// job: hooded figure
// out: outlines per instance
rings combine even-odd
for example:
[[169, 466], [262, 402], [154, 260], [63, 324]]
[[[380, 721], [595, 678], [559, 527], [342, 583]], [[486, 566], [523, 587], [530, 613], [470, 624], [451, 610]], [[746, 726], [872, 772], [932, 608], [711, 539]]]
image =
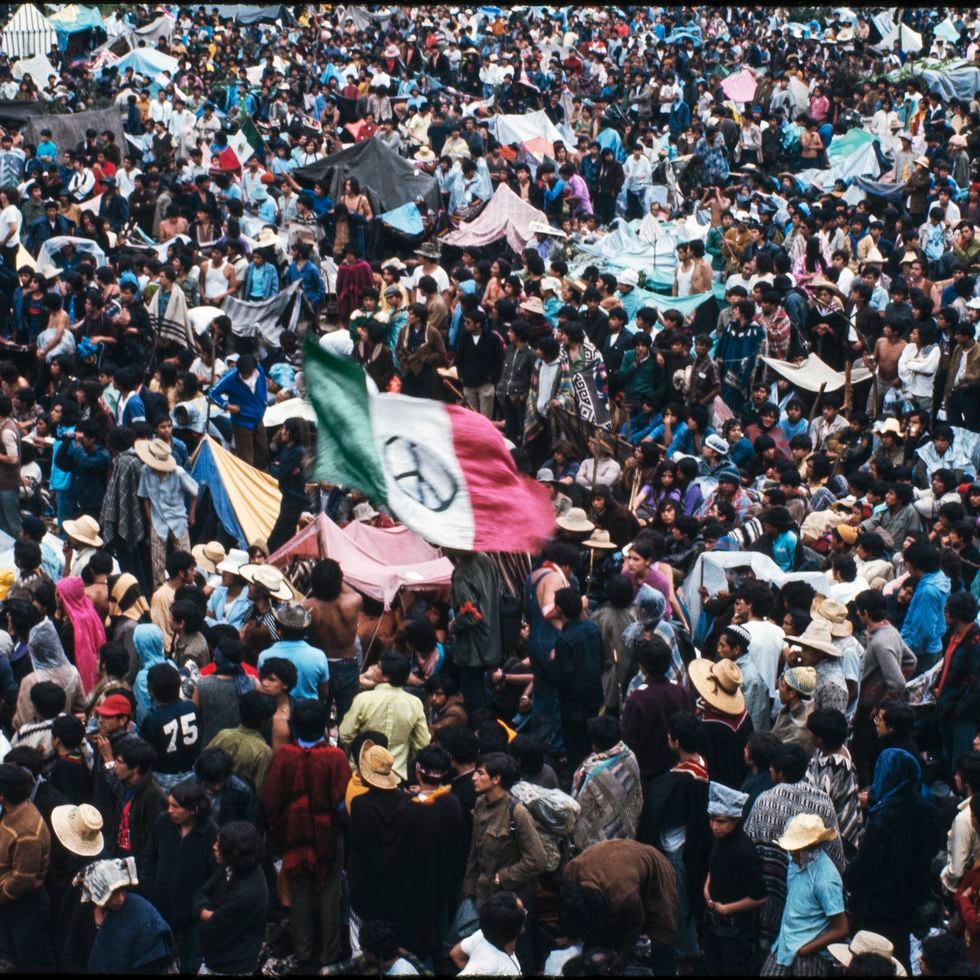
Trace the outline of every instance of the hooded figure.
[[136, 677], [133, 688], [136, 701], [135, 720], [139, 725], [153, 707], [148, 688], [148, 674], [151, 667], [167, 662], [164, 647], [164, 635], [161, 629], [154, 624], [140, 624], [133, 632], [133, 641], [141, 667]]

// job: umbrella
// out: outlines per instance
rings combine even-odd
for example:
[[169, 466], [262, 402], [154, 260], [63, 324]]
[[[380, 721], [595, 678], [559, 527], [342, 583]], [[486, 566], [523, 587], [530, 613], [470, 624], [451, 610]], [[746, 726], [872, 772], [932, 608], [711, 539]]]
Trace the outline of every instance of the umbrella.
[[757, 84], [755, 77], [750, 71], [744, 69], [736, 74], [728, 76], [721, 82], [721, 86], [724, 91], [733, 101], [745, 103], [751, 102], [755, 95]]

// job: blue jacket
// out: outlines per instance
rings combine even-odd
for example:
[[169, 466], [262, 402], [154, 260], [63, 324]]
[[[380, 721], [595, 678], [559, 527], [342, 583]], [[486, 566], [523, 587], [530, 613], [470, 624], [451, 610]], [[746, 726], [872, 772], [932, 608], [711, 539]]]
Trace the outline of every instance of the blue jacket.
[[237, 368], [228, 372], [211, 388], [210, 398], [222, 407], [226, 407], [230, 402], [240, 407], [240, 411], [232, 417], [233, 425], [242, 429], [251, 430], [261, 423], [268, 401], [268, 393], [266, 376], [262, 366], [257, 367], [258, 378], [254, 392], [239, 376]]
[[916, 586], [901, 631], [902, 638], [918, 657], [939, 655], [942, 651], [942, 638], [947, 629], [944, 618], [944, 608], [951, 590], [950, 581], [943, 572], [937, 571], [923, 576]]
[[290, 263], [285, 276], [287, 286], [299, 280], [302, 284], [302, 292], [310, 304], [316, 309], [325, 298], [326, 292], [322, 277], [316, 266], [308, 260], [300, 270], [294, 262]]

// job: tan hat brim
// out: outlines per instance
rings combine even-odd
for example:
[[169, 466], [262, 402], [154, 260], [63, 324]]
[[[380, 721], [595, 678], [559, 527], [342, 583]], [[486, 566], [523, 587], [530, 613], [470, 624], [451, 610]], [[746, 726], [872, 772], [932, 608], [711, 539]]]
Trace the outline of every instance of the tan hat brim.
[[104, 546], [104, 541], [97, 535], [90, 537], [86, 534], [81, 532], [76, 521], [72, 520], [66, 520], [63, 524], [63, 528], [70, 538], [93, 547], [98, 548]]
[[69, 822], [69, 815], [73, 807], [69, 806], [65, 807], [61, 806], [55, 807], [51, 814], [51, 824], [57, 838], [64, 847], [76, 855], [86, 857], [95, 857], [102, 853], [105, 847], [104, 837], [100, 830], [94, 840], [87, 841], [77, 835]]
[[704, 658], [699, 658], [689, 662], [688, 669], [691, 682], [697, 692], [707, 704], [726, 714], [742, 714], [745, 710], [745, 699], [740, 687], [734, 694], [730, 694], [716, 687], [712, 687], [708, 680], [714, 663]]

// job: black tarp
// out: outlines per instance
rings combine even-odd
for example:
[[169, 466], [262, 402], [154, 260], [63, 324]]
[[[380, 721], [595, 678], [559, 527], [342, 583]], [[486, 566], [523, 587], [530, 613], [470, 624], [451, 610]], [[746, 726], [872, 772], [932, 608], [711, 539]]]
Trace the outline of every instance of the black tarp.
[[352, 176], [357, 178], [363, 192], [367, 194], [375, 214], [391, 211], [404, 204], [422, 199], [429, 208], [438, 211], [440, 200], [437, 182], [433, 177], [420, 173], [413, 164], [377, 140], [369, 139], [324, 158], [311, 165], [293, 171], [294, 178], [300, 183], [312, 187], [314, 182], [325, 182], [330, 196], [335, 202], [342, 196], [344, 180]]
[[288, 6], [279, 4], [260, 5], [230, 4], [212, 4], [208, 3], [203, 5], [191, 4], [192, 10], [202, 5], [208, 15], [214, 10], [218, 10], [218, 15], [221, 20], [234, 20], [242, 24], [250, 24], [262, 21], [271, 23], [281, 19], [282, 24], [295, 25], [296, 21]]
[[[101, 134], [105, 129], [114, 133], [117, 145], [125, 151], [127, 144], [122, 126], [120, 109], [113, 107], [76, 113], [44, 115], [37, 118], [37, 110], [35, 105], [35, 116], [27, 121], [25, 127], [25, 135], [28, 141], [38, 144], [43, 141], [40, 135], [40, 129], [47, 128], [51, 130], [52, 138], [60, 153], [68, 149], [74, 150], [79, 143], [84, 142], [86, 129], [92, 128]], [[0, 120], [4, 110], [0, 107]]]

